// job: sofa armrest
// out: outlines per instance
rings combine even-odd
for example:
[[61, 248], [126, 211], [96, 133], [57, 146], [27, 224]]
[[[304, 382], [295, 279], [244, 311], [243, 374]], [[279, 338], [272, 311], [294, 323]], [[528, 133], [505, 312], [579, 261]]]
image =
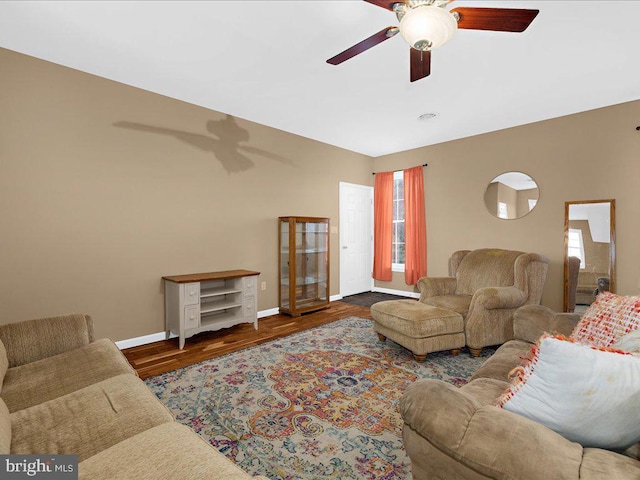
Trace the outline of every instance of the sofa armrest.
[[528, 305], [520, 308], [514, 312], [514, 334], [516, 339], [523, 340], [534, 344], [544, 332], [570, 336], [581, 315], [574, 313], [557, 313], [549, 308], [541, 305]]
[[14, 367], [29, 363], [81, 347], [94, 341], [93, 323], [90, 316], [82, 314], [71, 314], [67, 315], [24, 321], [10, 324], [0, 325], [0, 339], [6, 348], [9, 367]]
[[[411, 384], [401, 398], [400, 403], [400, 410], [404, 422], [423, 437], [430, 441], [433, 439], [440, 443], [436, 446], [451, 450], [455, 450], [462, 440], [468, 427], [470, 421], [474, 414], [483, 405], [480, 401], [465, 392], [445, 382], [431, 379], [426, 379]], [[435, 415], [434, 407], [440, 412]]]
[[455, 294], [457, 283], [456, 277], [424, 277], [419, 280], [417, 286], [420, 292], [420, 301], [430, 297]]
[[496, 479], [518, 478], [534, 480], [558, 479], [578, 479], [583, 450], [581, 446], [568, 440], [544, 426], [525, 418], [491, 405], [484, 405], [460, 389], [439, 380], [429, 379], [416, 382], [407, 389], [400, 402], [401, 413], [405, 423], [405, 428], [410, 428], [426, 441], [445, 454], [484, 476]]
[[524, 305], [527, 299], [527, 295], [521, 290], [515, 287], [511, 286], [509, 287], [486, 287], [478, 289], [475, 293], [472, 300], [472, 304], [477, 304], [487, 310], [510, 308], [516, 308]]

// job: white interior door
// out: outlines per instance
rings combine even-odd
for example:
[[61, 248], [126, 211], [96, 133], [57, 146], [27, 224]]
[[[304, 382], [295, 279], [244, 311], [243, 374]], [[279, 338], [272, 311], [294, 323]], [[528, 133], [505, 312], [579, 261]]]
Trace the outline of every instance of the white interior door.
[[340, 182], [340, 281], [340, 296], [346, 296], [371, 291], [373, 283], [372, 278], [373, 226], [373, 187]]

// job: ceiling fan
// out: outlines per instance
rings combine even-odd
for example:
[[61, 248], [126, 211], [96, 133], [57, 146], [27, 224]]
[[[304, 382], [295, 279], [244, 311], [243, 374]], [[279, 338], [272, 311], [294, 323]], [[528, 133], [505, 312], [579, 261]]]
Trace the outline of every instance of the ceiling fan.
[[364, 0], [370, 3], [394, 12], [400, 23], [400, 27], [390, 26], [329, 59], [327, 63], [337, 65], [400, 33], [410, 46], [410, 77], [411, 83], [430, 75], [431, 50], [445, 44], [454, 36], [458, 28], [464, 29], [512, 32], [523, 32], [530, 24], [540, 10], [519, 9], [459, 7], [450, 11], [443, 8], [454, 0], [408, 0], [404, 1], [380, 0]]

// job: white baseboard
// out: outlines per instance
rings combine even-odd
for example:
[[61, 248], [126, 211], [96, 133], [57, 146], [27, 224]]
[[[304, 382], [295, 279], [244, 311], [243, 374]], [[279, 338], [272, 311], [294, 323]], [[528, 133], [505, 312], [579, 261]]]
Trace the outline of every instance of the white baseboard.
[[[115, 342], [116, 346], [121, 350], [160, 341], [166, 340], [166, 332], [160, 332], [156, 333], [134, 338], [124, 340]], [[178, 336], [171, 333], [169, 338], [174, 338]]]
[[[159, 341], [165, 340], [166, 336], [165, 332], [160, 332], [151, 334], [115, 342], [116, 345], [120, 350], [139, 346]], [[279, 309], [278, 307], [257, 312], [257, 317], [258, 319], [269, 316], [279, 314]], [[169, 338], [175, 338], [178, 336], [172, 333], [171, 333]], [[343, 297], [338, 296], [337, 301]], [[332, 296], [330, 301], [335, 301]]]
[[373, 287], [372, 290], [374, 292], [390, 294], [399, 296], [403, 296], [411, 298], [419, 298], [421, 293], [416, 292], [412, 292], [378, 287]]
[[259, 311], [257, 315], [258, 319], [261, 318], [269, 316], [278, 314], [279, 312], [279, 308], [275, 307], [267, 310]]
[[[166, 336], [165, 332], [159, 332], [157, 333], [151, 334], [115, 342], [116, 346], [121, 350], [151, 343], [165, 340]], [[257, 317], [258, 319], [269, 316], [278, 314], [280, 309], [276, 307], [258, 312]], [[344, 297], [340, 295], [334, 295], [329, 298], [331, 302], [340, 300]], [[170, 334], [170, 338], [177, 338], [176, 334]]]

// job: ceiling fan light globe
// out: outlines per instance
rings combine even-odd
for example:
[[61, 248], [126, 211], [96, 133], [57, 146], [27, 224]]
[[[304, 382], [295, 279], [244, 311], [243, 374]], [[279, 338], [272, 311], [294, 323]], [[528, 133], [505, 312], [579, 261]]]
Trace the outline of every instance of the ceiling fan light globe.
[[419, 6], [407, 11], [400, 23], [400, 32], [407, 43], [413, 48], [420, 50], [429, 50], [440, 47], [449, 41], [455, 34], [457, 30], [457, 22], [454, 16], [448, 11], [440, 7], [428, 5]]

